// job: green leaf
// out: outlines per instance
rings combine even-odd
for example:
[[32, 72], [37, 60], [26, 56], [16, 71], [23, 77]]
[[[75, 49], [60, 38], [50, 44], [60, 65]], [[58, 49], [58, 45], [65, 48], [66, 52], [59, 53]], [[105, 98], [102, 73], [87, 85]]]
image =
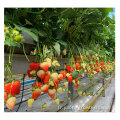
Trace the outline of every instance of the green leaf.
[[72, 74], [73, 79], [74, 78], [78, 78], [79, 72], [77, 71], [73, 71]]
[[28, 34], [37, 42], [38, 40], [38, 35], [37, 35], [34, 33], [30, 31], [30, 29], [24, 27], [20, 27], [16, 25], [15, 24], [15, 29], [22, 31]]
[[65, 41], [59, 40], [58, 42], [62, 45], [67, 46], [67, 43]]
[[6, 40], [5, 40], [4, 44], [9, 46], [13, 46], [21, 48], [20, 47], [20, 43], [18, 43], [14, 41], [8, 39]]
[[54, 46], [53, 46], [59, 56], [60, 54], [60, 44], [56, 42]]
[[25, 20], [26, 24], [31, 25], [32, 25], [32, 23], [26, 19]]

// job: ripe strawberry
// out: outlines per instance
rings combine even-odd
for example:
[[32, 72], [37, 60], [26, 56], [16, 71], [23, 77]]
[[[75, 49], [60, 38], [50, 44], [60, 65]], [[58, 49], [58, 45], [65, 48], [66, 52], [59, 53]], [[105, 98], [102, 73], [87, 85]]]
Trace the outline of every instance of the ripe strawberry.
[[78, 69], [80, 69], [79, 65], [80, 67], [80, 64], [78, 63], [74, 65], [76, 66], [75, 67]]
[[62, 94], [62, 87], [59, 87], [57, 90], [58, 93], [61, 94]]
[[4, 102], [6, 102], [7, 98], [7, 94], [8, 93], [4, 92]]
[[71, 66], [70, 65], [66, 65], [66, 68], [68, 72], [71, 70]]
[[15, 87], [16, 85], [16, 90], [15, 95], [21, 94], [20, 93], [21, 84], [20, 81], [15, 81], [13, 84], [12, 89], [14, 85]]
[[44, 84], [41, 88], [42, 92], [47, 93], [48, 92], [48, 88], [51, 86], [48, 84]]
[[74, 88], [77, 89], [78, 89], [78, 84], [74, 84]]
[[69, 72], [75, 71], [75, 68], [71, 68], [71, 71]]
[[50, 76], [50, 72], [49, 71], [45, 73], [45, 76], [43, 80], [44, 83], [48, 83]]
[[11, 97], [7, 99], [6, 103], [6, 107], [11, 110], [13, 109], [16, 103], [16, 97]]
[[56, 78], [58, 78], [58, 73], [52, 73], [50, 77], [53, 79]]
[[40, 68], [46, 72], [47, 72], [49, 67], [47, 62], [44, 62], [40, 64]]
[[21, 84], [20, 81], [14, 81], [16, 82], [9, 83], [4, 86], [4, 90], [5, 90], [7, 94], [11, 94], [12, 96], [17, 95], [20, 93]]
[[63, 78], [65, 78], [67, 73], [67, 71], [62, 71], [59, 73], [63, 75]]
[[49, 95], [51, 99], [54, 99], [56, 90], [54, 89], [49, 89], [48, 91], [48, 95]]
[[58, 78], [61, 82], [63, 79], [63, 74], [59, 74], [58, 77]]
[[59, 83], [59, 80], [56, 78], [54, 78], [53, 81], [56, 85], [57, 84]]
[[72, 78], [73, 80], [72, 76], [70, 76], [67, 78], [69, 82], [72, 82]]
[[88, 72], [91, 76], [91, 71], [89, 71]]
[[6, 84], [5, 84], [4, 89], [8, 95], [9, 93], [10, 95], [11, 87], [12, 83], [8, 83]]
[[38, 71], [40, 67], [40, 63], [30, 63], [30, 68], [37, 71], [37, 69]]
[[37, 82], [37, 81], [33, 83], [33, 87], [38, 87], [42, 86], [42, 83], [41, 82]]
[[57, 97], [55, 100], [54, 100], [57, 105], [59, 105], [60, 101]]
[[53, 86], [56, 90], [58, 87], [58, 83], [57, 85], [54, 81], [54, 86]]
[[86, 57], [90, 58], [90, 56], [91, 55], [87, 54]]
[[64, 82], [65, 87], [67, 88], [68, 86], [68, 82]]
[[75, 81], [78, 82], [78, 78], [76, 78]]
[[31, 108], [34, 102], [34, 99], [33, 98], [29, 98], [27, 102], [28, 103], [28, 107]]
[[45, 72], [43, 70], [39, 70], [37, 73], [37, 76], [41, 79], [43, 80], [45, 76]]
[[[37, 100], [37, 99], [40, 95], [41, 94], [41, 90], [38, 88], [32, 91], [32, 97], [35, 99], [33, 100]], [[34, 89], [34, 88], [33, 87], [33, 89]]]

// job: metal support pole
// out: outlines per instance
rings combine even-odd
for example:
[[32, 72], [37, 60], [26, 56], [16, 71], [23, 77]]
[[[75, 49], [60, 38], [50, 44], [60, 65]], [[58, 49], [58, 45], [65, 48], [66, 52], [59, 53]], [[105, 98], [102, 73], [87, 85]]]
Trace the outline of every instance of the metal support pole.
[[[102, 83], [103, 87], [103, 88], [105, 87], [105, 74], [103, 72], [104, 76]], [[104, 89], [103, 90], [102, 98], [103, 97], [105, 97], [105, 89]]]
[[69, 82], [68, 87], [68, 91], [70, 91], [70, 93], [68, 93], [68, 97], [71, 99], [68, 101], [68, 109], [69, 107], [68, 111], [70, 112], [74, 112], [74, 111], [73, 107], [74, 109], [73, 102], [73, 89], [74, 91], [73, 87], [73, 83], [71, 82]]

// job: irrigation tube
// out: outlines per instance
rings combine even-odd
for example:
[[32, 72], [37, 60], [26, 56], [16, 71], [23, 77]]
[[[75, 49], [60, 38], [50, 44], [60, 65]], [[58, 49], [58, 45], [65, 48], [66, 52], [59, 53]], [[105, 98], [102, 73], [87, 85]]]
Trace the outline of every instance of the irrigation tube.
[[22, 102], [24, 91], [24, 84], [25, 74], [23, 74], [23, 87], [22, 94], [21, 101], [16, 111], [17, 113], [20, 107]]

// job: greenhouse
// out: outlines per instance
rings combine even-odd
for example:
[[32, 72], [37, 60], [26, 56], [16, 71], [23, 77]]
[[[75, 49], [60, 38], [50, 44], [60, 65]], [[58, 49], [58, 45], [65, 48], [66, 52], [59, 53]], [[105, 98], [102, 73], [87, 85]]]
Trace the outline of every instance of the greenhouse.
[[114, 112], [115, 102], [115, 8], [5, 8], [4, 11], [4, 112]]

